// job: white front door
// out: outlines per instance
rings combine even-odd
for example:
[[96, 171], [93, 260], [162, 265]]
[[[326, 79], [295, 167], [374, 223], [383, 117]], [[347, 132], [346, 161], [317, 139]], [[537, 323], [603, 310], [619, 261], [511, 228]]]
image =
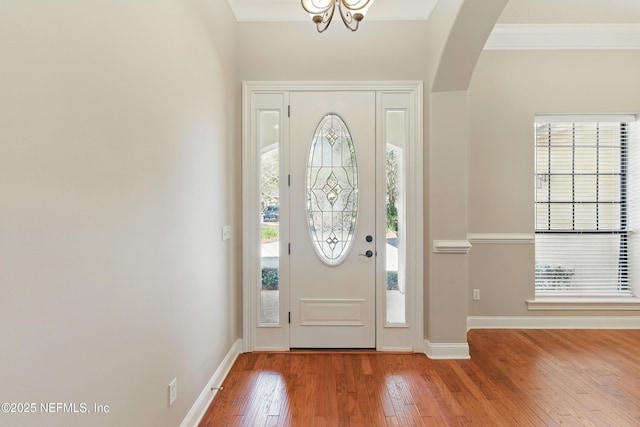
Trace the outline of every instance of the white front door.
[[375, 177], [376, 129], [375, 91], [352, 91], [316, 92], [291, 92], [290, 99], [290, 242], [290, 348], [376, 348], [376, 258]]

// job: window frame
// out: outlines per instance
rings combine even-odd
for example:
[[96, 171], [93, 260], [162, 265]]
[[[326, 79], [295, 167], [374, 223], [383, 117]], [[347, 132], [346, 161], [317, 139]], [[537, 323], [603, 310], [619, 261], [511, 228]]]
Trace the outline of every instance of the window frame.
[[[535, 259], [536, 271], [534, 285], [536, 301], [546, 298], [565, 300], [573, 298], [583, 299], [620, 298], [626, 299], [633, 296], [629, 276], [629, 252], [627, 218], [628, 209], [627, 182], [629, 137], [628, 132], [628, 124], [632, 117], [579, 115], [577, 116], [536, 116], [534, 138], [535, 155], [534, 172], [536, 188], [540, 188], [541, 182], [546, 183], [547, 198], [540, 199], [537, 189], [534, 196], [535, 216], [534, 239], [538, 245], [538, 237], [543, 235], [568, 236], [607, 234], [621, 236], [618, 246], [618, 289], [594, 294], [590, 293], [597, 291], [600, 284], [589, 284], [589, 280], [581, 280], [576, 291], [560, 285], [557, 290], [552, 289], [557, 285], [549, 285], [549, 277], [548, 265], [539, 265], [537, 249]], [[576, 150], [590, 145], [583, 146], [578, 140], [581, 135], [576, 133], [576, 125], [579, 121], [596, 123], [595, 139], [592, 143], [595, 154], [596, 168], [591, 172], [576, 172], [577, 164], [580, 160], [576, 155]], [[617, 166], [618, 172], [605, 171], [601, 162], [601, 148], [605, 146], [606, 140], [601, 138], [601, 123], [619, 123], [620, 130], [619, 153]], [[619, 199], [604, 201], [600, 199], [600, 176], [619, 176], [617, 191], [619, 195]], [[600, 219], [600, 205], [615, 204], [620, 206], [617, 218], [618, 227], [601, 228]], [[576, 177], [593, 176], [595, 200], [590, 200], [586, 197], [582, 200], [576, 196]], [[583, 222], [580, 227], [576, 227], [576, 205], [594, 205], [595, 219], [590, 227]], [[552, 215], [553, 206], [571, 205], [571, 227], [559, 227], [561, 220], [554, 225]], [[554, 200], [552, 185], [554, 177], [570, 177], [570, 197], [561, 197]], [[557, 137], [553, 132], [553, 123], [565, 125], [563, 129], [570, 129], [569, 142], [553, 146], [552, 139]], [[538, 164], [541, 131], [548, 134], [546, 161], [546, 169]], [[552, 165], [554, 156], [560, 164], [568, 160], [560, 154], [570, 147], [569, 165], [571, 170], [555, 171]], [[544, 215], [546, 227], [540, 227], [539, 215], [542, 211], [547, 211]], [[540, 130], [547, 124], [547, 130]], [[615, 281], [610, 281], [611, 285], [616, 285]], [[546, 205], [546, 209], [538, 209]]]

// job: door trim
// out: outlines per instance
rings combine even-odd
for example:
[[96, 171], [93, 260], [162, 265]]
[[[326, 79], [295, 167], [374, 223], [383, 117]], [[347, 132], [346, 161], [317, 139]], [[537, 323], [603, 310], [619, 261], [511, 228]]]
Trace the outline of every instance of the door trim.
[[[258, 306], [257, 285], [260, 281], [259, 202], [259, 179], [258, 172], [260, 151], [255, 133], [253, 115], [256, 110], [258, 95], [270, 95], [281, 114], [280, 138], [282, 143], [288, 144], [289, 132], [289, 121], [285, 119], [290, 91], [372, 91], [376, 93], [376, 150], [384, 153], [383, 124], [381, 118], [385, 108], [381, 101], [384, 95], [405, 94], [409, 102], [409, 119], [406, 176], [406, 223], [408, 232], [406, 236], [406, 274], [407, 292], [412, 296], [407, 298], [407, 323], [402, 325], [387, 325], [384, 318], [385, 308], [385, 298], [376, 298], [376, 343], [378, 351], [424, 351], [424, 294], [423, 247], [424, 237], [423, 214], [423, 85], [421, 81], [381, 81], [291, 82], [248, 81], [242, 83], [242, 207], [242, 231], [243, 352], [258, 350], [289, 351], [289, 326], [285, 315], [289, 310], [288, 277], [281, 277], [282, 282], [280, 305], [280, 323], [270, 325], [258, 325]], [[377, 280], [377, 295], [381, 295], [381, 289], [386, 290], [386, 281]], [[379, 256], [377, 268], [379, 280], [384, 269]], [[384, 214], [384, 203], [378, 209], [377, 215]], [[384, 158], [379, 158], [377, 166], [384, 165]], [[287, 221], [286, 214], [281, 212], [281, 221]]]

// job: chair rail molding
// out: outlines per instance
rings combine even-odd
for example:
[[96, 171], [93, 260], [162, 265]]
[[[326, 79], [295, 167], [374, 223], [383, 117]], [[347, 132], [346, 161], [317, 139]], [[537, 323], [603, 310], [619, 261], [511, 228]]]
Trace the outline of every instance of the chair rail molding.
[[533, 233], [468, 233], [467, 238], [472, 245], [479, 244], [522, 244], [526, 245], [535, 243], [535, 237]]
[[440, 254], [467, 254], [471, 248], [471, 243], [467, 240], [433, 240], [433, 253]]

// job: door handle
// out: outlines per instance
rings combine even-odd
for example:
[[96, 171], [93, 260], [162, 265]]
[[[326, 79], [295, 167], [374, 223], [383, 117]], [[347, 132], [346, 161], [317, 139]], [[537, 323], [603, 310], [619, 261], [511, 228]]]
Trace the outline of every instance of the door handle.
[[368, 250], [363, 254], [359, 254], [359, 256], [365, 256], [369, 258], [373, 256], [373, 252], [372, 250]]

